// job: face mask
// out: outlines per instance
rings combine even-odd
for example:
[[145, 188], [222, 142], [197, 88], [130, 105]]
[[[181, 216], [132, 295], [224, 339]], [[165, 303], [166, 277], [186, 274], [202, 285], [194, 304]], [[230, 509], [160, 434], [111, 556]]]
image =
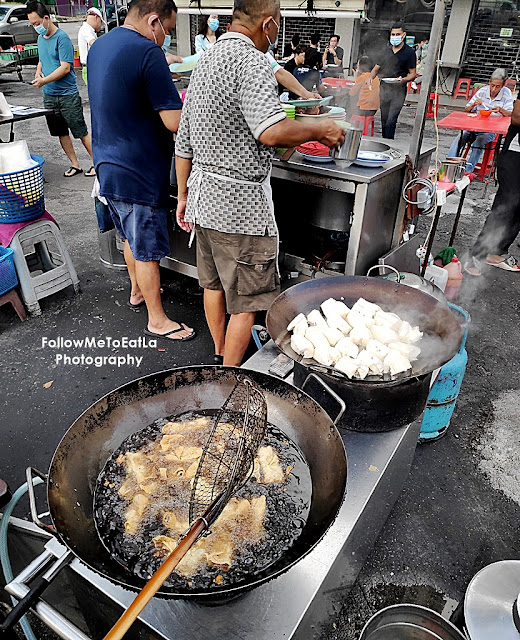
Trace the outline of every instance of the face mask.
[[428, 50], [428, 45], [423, 45], [422, 50], [423, 53], [426, 53]]
[[276, 25], [277, 29], [277, 34], [276, 38], [274, 42], [271, 41], [268, 34], [266, 32], [266, 37], [268, 41], [270, 50], [274, 50], [277, 48], [278, 44], [278, 38], [279, 26], [273, 18], [272, 20], [275, 25]]
[[208, 25], [211, 30], [215, 32], [218, 30], [219, 26], [219, 20], [217, 19], [211, 19], [208, 21]]
[[390, 44], [393, 46], [399, 46], [402, 42], [402, 36], [391, 36], [390, 39]]
[[34, 26], [35, 31], [40, 35], [44, 36], [47, 35], [48, 31], [43, 25], [43, 22], [42, 24]]
[[166, 54], [168, 48], [171, 44], [171, 37], [170, 35], [166, 35], [165, 38], [163, 45], [162, 44], [161, 48]]

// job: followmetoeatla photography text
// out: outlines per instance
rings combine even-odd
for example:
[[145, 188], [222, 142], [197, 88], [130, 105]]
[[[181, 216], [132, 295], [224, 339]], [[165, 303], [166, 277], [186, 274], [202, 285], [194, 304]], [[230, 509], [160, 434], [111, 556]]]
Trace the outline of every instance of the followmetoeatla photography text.
[[54, 350], [54, 364], [60, 366], [92, 366], [100, 368], [104, 366], [119, 367], [129, 366], [134, 367], [140, 367], [144, 356], [130, 353], [99, 353], [105, 350], [132, 350], [157, 349], [157, 340], [147, 338], [143, 336], [132, 338], [126, 336], [118, 337], [107, 336], [101, 337], [67, 338], [62, 336], [49, 337], [43, 336], [41, 342], [42, 349]]

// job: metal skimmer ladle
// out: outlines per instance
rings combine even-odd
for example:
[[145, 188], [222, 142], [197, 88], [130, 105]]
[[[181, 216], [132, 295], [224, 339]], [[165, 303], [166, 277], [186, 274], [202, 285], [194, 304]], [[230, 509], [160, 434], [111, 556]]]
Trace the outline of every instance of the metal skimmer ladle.
[[216, 417], [213, 427], [200, 459], [191, 494], [189, 514], [190, 528], [180, 541], [177, 547], [169, 554], [132, 603], [106, 635], [104, 640], [118, 640], [122, 638], [144, 608], [194, 544], [219, 516], [231, 497], [249, 478], [259, 446], [264, 436], [267, 423], [267, 405], [264, 395], [258, 386], [246, 377], [239, 380]]

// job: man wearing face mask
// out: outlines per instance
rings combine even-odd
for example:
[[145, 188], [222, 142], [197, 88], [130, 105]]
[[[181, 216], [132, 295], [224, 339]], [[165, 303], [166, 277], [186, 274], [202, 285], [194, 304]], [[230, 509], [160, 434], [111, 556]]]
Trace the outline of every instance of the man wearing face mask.
[[[92, 157], [91, 139], [84, 119], [82, 105], [73, 69], [74, 51], [72, 43], [68, 35], [51, 21], [48, 10], [41, 2], [32, 1], [27, 4], [28, 17], [38, 35], [38, 47], [39, 59], [33, 83], [35, 87], [42, 88], [44, 107], [54, 112], [46, 117], [50, 135], [59, 137], [60, 143], [71, 164], [70, 168], [64, 173], [64, 177], [72, 177], [82, 173], [69, 132], [77, 139], [79, 138], [88, 153]], [[89, 177], [96, 175], [92, 166], [85, 175]]]
[[173, 153], [173, 132], [177, 131], [182, 103], [172, 80], [162, 47], [176, 23], [176, 6], [173, 0], [132, 0], [124, 25], [112, 30], [93, 44], [87, 59], [93, 138], [94, 161], [100, 185], [100, 193], [108, 202], [111, 217], [120, 236], [125, 239], [124, 254], [131, 282], [129, 305], [134, 310], [146, 304], [149, 320], [144, 334], [170, 342], [193, 339], [195, 332], [184, 324], [169, 319], [163, 309], [160, 294], [159, 261], [170, 252], [167, 225], [170, 169]]
[[407, 83], [415, 79], [417, 62], [416, 55], [413, 49], [405, 43], [406, 32], [402, 23], [397, 23], [392, 26], [390, 37], [390, 45], [380, 57], [380, 63], [375, 65], [366, 83], [370, 84], [377, 75], [383, 78], [392, 79], [392, 83], [382, 81], [380, 89], [380, 105], [382, 128], [382, 134], [384, 138], [394, 139], [397, 121], [406, 97]]
[[[176, 145], [176, 160], [178, 191], [177, 222], [188, 233], [195, 227], [197, 242], [197, 263], [199, 282], [204, 290], [204, 309], [214, 344], [214, 363], [239, 366], [250, 340], [256, 312], [266, 310], [279, 292], [279, 279], [277, 267], [278, 236], [270, 185], [273, 147], [293, 147], [310, 140], [317, 140], [332, 148], [345, 139], [343, 129], [330, 119], [308, 124], [286, 118], [278, 98], [275, 78], [265, 54], [278, 36], [280, 20], [280, 0], [235, 0], [232, 25], [228, 33], [220, 37], [216, 44], [202, 55], [192, 75], [182, 114]], [[231, 316], [226, 330], [226, 311]]]

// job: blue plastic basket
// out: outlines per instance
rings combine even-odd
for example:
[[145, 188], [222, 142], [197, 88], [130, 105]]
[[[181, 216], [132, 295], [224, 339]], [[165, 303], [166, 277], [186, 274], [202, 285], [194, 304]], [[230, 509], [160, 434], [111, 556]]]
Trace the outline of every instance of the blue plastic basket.
[[13, 288], [18, 285], [18, 281], [13, 259], [13, 250], [9, 248], [5, 248], [0, 245], [0, 295], [2, 295]]
[[42, 157], [35, 155], [31, 155], [32, 159], [38, 163], [35, 167], [26, 170], [9, 173], [0, 174], [0, 223], [15, 223], [33, 220], [38, 218], [45, 212], [44, 197], [44, 184], [42, 167], [44, 162]]

